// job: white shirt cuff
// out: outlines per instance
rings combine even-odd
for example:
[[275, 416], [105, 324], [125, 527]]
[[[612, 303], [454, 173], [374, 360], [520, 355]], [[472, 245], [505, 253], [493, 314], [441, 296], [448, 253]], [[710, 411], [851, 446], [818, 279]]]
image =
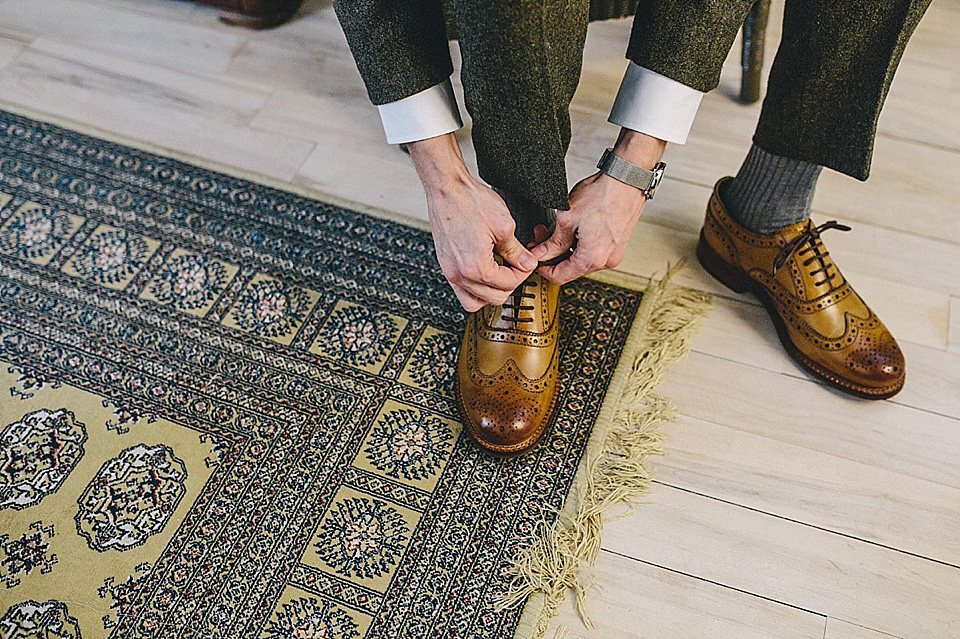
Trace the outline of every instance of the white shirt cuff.
[[630, 62], [608, 120], [612, 123], [670, 142], [681, 144], [685, 143], [704, 94], [680, 82]]
[[389, 144], [398, 144], [417, 141], [441, 135], [455, 131], [463, 126], [458, 104], [449, 79], [418, 93], [399, 100], [378, 106], [384, 130]]

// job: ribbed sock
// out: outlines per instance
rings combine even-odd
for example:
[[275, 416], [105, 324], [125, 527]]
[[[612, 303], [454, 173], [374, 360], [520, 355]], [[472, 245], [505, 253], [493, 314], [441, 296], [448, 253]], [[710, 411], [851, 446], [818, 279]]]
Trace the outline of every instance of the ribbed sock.
[[781, 228], [809, 218], [816, 186], [822, 167], [818, 165], [774, 155], [752, 145], [735, 178], [723, 187], [720, 194], [729, 213], [738, 223], [754, 233], [771, 234]]

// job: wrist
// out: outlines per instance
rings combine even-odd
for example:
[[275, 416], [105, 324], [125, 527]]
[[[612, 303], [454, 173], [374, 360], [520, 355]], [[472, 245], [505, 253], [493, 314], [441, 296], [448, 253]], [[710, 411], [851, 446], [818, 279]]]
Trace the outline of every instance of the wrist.
[[666, 145], [665, 141], [640, 132], [622, 127], [613, 151], [616, 155], [625, 160], [646, 169], [651, 170], [661, 161]]
[[443, 191], [469, 182], [471, 178], [463, 160], [457, 141], [453, 133], [447, 134], [413, 142], [407, 144], [411, 159], [423, 186], [426, 191]]

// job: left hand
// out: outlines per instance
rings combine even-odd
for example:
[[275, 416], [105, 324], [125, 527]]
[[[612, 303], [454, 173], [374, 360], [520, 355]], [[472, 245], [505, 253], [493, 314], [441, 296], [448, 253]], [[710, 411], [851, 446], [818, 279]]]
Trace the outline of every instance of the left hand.
[[[602, 172], [598, 172], [579, 182], [570, 193], [570, 210], [556, 212], [556, 228], [551, 236], [530, 250], [541, 263], [537, 270], [546, 279], [557, 284], [562, 284], [593, 272], [618, 266], [622, 260], [631, 234], [639, 219], [647, 198], [640, 189], [621, 182]], [[664, 141], [639, 132], [623, 128], [613, 150], [622, 159], [650, 169], [660, 161], [666, 145]], [[568, 259], [553, 265], [542, 263], [567, 254], [572, 247], [573, 252]], [[536, 239], [545, 232], [542, 228]]]
[[570, 194], [570, 209], [556, 211], [556, 228], [548, 239], [530, 250], [541, 263], [566, 254], [577, 240], [575, 250], [569, 258], [555, 265], [542, 264], [537, 270], [546, 279], [557, 284], [563, 284], [593, 272], [618, 266], [624, 255], [627, 243], [646, 203], [646, 196], [638, 189], [619, 181], [599, 171], [578, 183]]

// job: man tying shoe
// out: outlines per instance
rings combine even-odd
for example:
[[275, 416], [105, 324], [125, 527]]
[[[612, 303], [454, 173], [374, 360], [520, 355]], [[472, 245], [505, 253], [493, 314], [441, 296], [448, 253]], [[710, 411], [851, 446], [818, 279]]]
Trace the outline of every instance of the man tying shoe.
[[[717, 85], [722, 64], [752, 1], [643, 0], [638, 4], [626, 56], [631, 60], [609, 119], [622, 127], [616, 142], [600, 159], [598, 172], [580, 181], [568, 195], [564, 159], [570, 139], [569, 104], [578, 83], [590, 0], [449, 0], [450, 19], [456, 28], [462, 60], [461, 77], [481, 176], [493, 189], [473, 177], [465, 167], [454, 133], [462, 124], [449, 79], [453, 71], [443, 8], [439, 0], [335, 0], [335, 8], [372, 101], [378, 105], [389, 144], [406, 143], [424, 189], [439, 264], [469, 317], [458, 362], [457, 395], [465, 425], [481, 446], [499, 456], [519, 455], [533, 449], [548, 427], [557, 396], [558, 286], [589, 273], [618, 265], [647, 199], [652, 198], [664, 170], [661, 159], [667, 142], [684, 143], [703, 94]], [[832, 222], [816, 226], [808, 219], [817, 178], [824, 165], [862, 180], [868, 176], [877, 119], [902, 51], [930, 0], [886, 0], [874, 3], [837, 3], [826, 0], [787, 0], [782, 37], [753, 144], [736, 177], [720, 179], [710, 200], [697, 254], [708, 271], [734, 290], [753, 292], [765, 303], [788, 353], [808, 371], [847, 393], [870, 398], [890, 397], [902, 388], [905, 372], [903, 356], [893, 337], [841, 275], [819, 236], [826, 230], [848, 228]]]

